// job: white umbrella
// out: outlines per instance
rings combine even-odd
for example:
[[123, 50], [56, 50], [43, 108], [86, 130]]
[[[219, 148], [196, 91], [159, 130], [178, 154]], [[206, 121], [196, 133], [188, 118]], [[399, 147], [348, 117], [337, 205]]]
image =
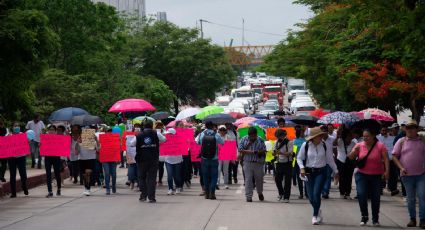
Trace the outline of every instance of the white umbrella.
[[199, 108], [188, 108], [182, 111], [176, 116], [176, 120], [181, 120], [194, 116], [200, 112], [202, 110]]

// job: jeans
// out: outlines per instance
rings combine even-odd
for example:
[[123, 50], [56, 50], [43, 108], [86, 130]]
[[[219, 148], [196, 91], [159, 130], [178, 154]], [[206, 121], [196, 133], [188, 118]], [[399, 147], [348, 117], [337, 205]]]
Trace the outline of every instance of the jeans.
[[201, 168], [202, 178], [204, 182], [204, 188], [206, 193], [209, 193], [214, 194], [215, 192], [218, 176], [218, 160], [208, 159], [202, 159]]
[[313, 208], [313, 216], [318, 216], [321, 204], [321, 193], [323, 190], [324, 185], [328, 172], [326, 166], [320, 169], [314, 169], [318, 171], [315, 171], [309, 174], [307, 174], [307, 180], [305, 183], [309, 200]]
[[[278, 189], [279, 195], [279, 196], [283, 196], [283, 199], [289, 199], [290, 197], [291, 191], [292, 171], [292, 162], [289, 162], [285, 163], [276, 163], [275, 166], [275, 182]], [[284, 186], [282, 186], [282, 183], [284, 179]]]
[[30, 142], [31, 158], [32, 162], [31, 167], [34, 168], [35, 166], [35, 161], [36, 157], [38, 159], [37, 166], [39, 168], [41, 168], [41, 158], [40, 154], [39, 145], [40, 143], [33, 140]]
[[136, 183], [137, 181], [137, 171], [138, 173], [137, 164], [135, 163], [131, 163], [133, 164], [128, 164], [128, 181], [131, 183]]
[[102, 184], [103, 184], [105, 177], [102, 169], [103, 167], [103, 163], [102, 163], [98, 160], [94, 160], [94, 167], [92, 175], [92, 183], [93, 187], [96, 183], [100, 186]]
[[345, 163], [342, 162], [336, 159], [336, 163], [338, 168], [340, 178], [339, 181], [339, 185], [340, 195], [346, 196], [350, 196], [352, 188], [352, 180], [354, 169], [354, 167], [352, 163], [347, 159]]
[[19, 170], [21, 187], [23, 191], [27, 191], [27, 182], [26, 161], [26, 156], [24, 156], [15, 158], [14, 157], [8, 158], [8, 162], [10, 173], [10, 185], [11, 195], [16, 195], [17, 191], [16, 190], [16, 181], [17, 169]]
[[369, 175], [358, 172], [355, 175], [357, 194], [359, 204], [362, 217], [368, 217], [368, 196], [371, 200], [372, 214], [372, 218], [373, 222], [379, 222], [379, 216], [381, 189], [381, 175]]
[[174, 182], [176, 187], [177, 188], [181, 188], [183, 187], [182, 172], [181, 173], [182, 167], [182, 163], [174, 164], [170, 164], [166, 162], [165, 163], [165, 164], [167, 172], [167, 179], [169, 191], [174, 189]]
[[158, 182], [161, 183], [162, 183], [162, 181], [164, 173], [164, 168], [165, 162], [161, 161], [159, 161], [158, 176]]
[[105, 162], [107, 163], [103, 163], [104, 174], [105, 178], [105, 183], [106, 191], [109, 192], [110, 192], [110, 180], [112, 177], [112, 192], [115, 193], [116, 193], [116, 178], [117, 176], [116, 171], [117, 163], [115, 162]]
[[45, 166], [47, 182], [48, 192], [51, 193], [52, 193], [52, 173], [51, 175], [52, 166], [53, 166], [55, 177], [57, 184], [57, 190], [60, 191], [61, 187], [61, 177], [60, 173], [61, 165], [61, 161], [60, 157], [56, 156], [46, 156], [45, 159]]
[[245, 174], [245, 192], [246, 198], [252, 198], [253, 194], [254, 186], [254, 182], [258, 194], [262, 194], [263, 193], [264, 173], [264, 164], [262, 163], [252, 162], [248, 162], [244, 161], [243, 163], [243, 167]]
[[329, 195], [332, 181], [332, 172], [333, 172], [332, 168], [328, 165], [326, 165], [326, 173], [325, 180], [322, 192], [322, 195]]
[[221, 184], [220, 183], [221, 174], [222, 176], [223, 174], [224, 184], [224, 185], [228, 185], [229, 183], [229, 165], [230, 161], [219, 161], [218, 172], [219, 173], [218, 176], [217, 185]]
[[139, 181], [139, 185], [141, 192], [140, 198], [144, 198], [148, 197], [150, 201], [151, 200], [155, 200], [156, 184], [156, 180], [158, 168], [158, 160], [153, 160], [151, 161], [146, 161], [138, 162], [137, 164]]
[[407, 201], [409, 214], [411, 219], [416, 219], [416, 196], [418, 197], [419, 201], [419, 217], [421, 220], [425, 219], [425, 172], [424, 174], [416, 176], [402, 176], [401, 178], [405, 186], [405, 187], [407, 194]]

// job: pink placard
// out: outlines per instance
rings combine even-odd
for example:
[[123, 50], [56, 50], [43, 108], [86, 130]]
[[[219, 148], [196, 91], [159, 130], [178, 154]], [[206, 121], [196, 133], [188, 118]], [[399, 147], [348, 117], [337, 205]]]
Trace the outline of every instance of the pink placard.
[[28, 136], [24, 133], [20, 134], [12, 135], [8, 136], [4, 136], [0, 137], [0, 158], [7, 158], [11, 157], [22, 156], [30, 154], [30, 146], [27, 137]]
[[70, 136], [51, 134], [41, 134], [40, 137], [40, 156], [53, 156], [68, 157], [70, 156], [71, 146], [71, 138]]
[[218, 159], [221, 160], [237, 160], [237, 146], [236, 141], [225, 141], [224, 145], [218, 145], [219, 149]]
[[185, 135], [181, 133], [176, 132], [176, 134], [166, 134], [166, 142], [160, 144], [160, 155], [163, 156], [173, 156], [188, 155], [188, 151], [190, 147], [190, 141], [186, 139]]
[[200, 162], [201, 160], [201, 158], [199, 156], [201, 148], [202, 147], [195, 142], [191, 142], [190, 148], [191, 158], [191, 162]]
[[194, 140], [194, 129], [190, 128], [176, 128], [175, 131], [176, 129], [176, 134], [177, 134], [183, 138], [187, 140], [192, 141]]

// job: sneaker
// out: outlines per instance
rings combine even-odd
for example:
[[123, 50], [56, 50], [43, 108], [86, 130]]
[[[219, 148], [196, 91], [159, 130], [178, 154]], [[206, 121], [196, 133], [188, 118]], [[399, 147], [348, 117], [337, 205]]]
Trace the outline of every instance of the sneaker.
[[169, 189], [167, 193], [167, 195], [174, 195], [174, 191], [171, 189]]
[[313, 216], [312, 221], [312, 225], [319, 225], [319, 221], [318, 221], [317, 217]]
[[216, 200], [216, 197], [214, 193], [211, 193], [210, 196], [210, 200]]
[[279, 195], [277, 198], [277, 201], [282, 201], [283, 200], [283, 196]]
[[417, 225], [416, 219], [411, 219], [409, 223], [408, 222], [407, 227], [416, 227]]
[[90, 190], [87, 190], [87, 189], [82, 193], [86, 196], [90, 196]]
[[220, 190], [220, 188], [217, 184], [216, 186], [216, 190]]
[[289, 199], [283, 199], [282, 202], [285, 203], [289, 203]]
[[391, 191], [391, 196], [395, 196], [399, 194], [400, 192], [398, 189], [397, 190]]
[[264, 201], [264, 195], [263, 194], [259, 194], [258, 196], [260, 201]]
[[128, 186], [130, 186], [131, 182], [130, 184], [130, 181], [126, 181], [128, 182], [124, 183]]
[[419, 227], [423, 229], [425, 229], [425, 219], [421, 219], [420, 222]]
[[11, 193], [10, 198], [16, 198], [18, 196], [16, 194], [12, 194]]
[[225, 185], [225, 189], [229, 189], [229, 186], [227, 185]]
[[106, 193], [106, 195], [110, 195], [111, 194], [110, 191], [107, 190]]
[[366, 225], [368, 221], [368, 217], [362, 217], [361, 219], [360, 226], [365, 226]]
[[134, 183], [131, 183], [130, 185], [130, 189], [133, 190], [134, 188]]
[[49, 192], [46, 196], [46, 198], [52, 198], [53, 197], [53, 193], [51, 192]]
[[345, 198], [343, 199], [352, 200], [354, 199], [349, 196], [351, 195], [345, 195]]
[[28, 189], [25, 188], [24, 191], [24, 193], [27, 197], [29, 194]]
[[329, 199], [329, 195], [327, 194], [321, 196], [323, 197], [321, 198], [325, 199]]
[[346, 199], [346, 196], [341, 194], [340, 197], [340, 199]]
[[319, 209], [319, 212], [317, 218], [318, 222], [321, 223], [323, 222], [323, 218], [321, 209]]
[[252, 202], [252, 198], [246, 198], [246, 202]]
[[182, 192], [182, 188], [177, 188], [175, 193], [178, 194], [180, 194]]
[[61, 190], [57, 190], [56, 196], [61, 196]]
[[149, 200], [149, 203], [156, 203], [156, 199], [151, 199], [153, 200]]
[[185, 183], [186, 187], [190, 189], [191, 187], [191, 186], [190, 182], [186, 181]]
[[147, 200], [146, 197], [143, 197], [142, 194], [139, 198], [140, 203], [141, 202], [145, 202]]
[[209, 192], [205, 192], [205, 199], [210, 199], [210, 193]]
[[381, 226], [379, 222], [373, 222], [373, 227], [380, 227]]

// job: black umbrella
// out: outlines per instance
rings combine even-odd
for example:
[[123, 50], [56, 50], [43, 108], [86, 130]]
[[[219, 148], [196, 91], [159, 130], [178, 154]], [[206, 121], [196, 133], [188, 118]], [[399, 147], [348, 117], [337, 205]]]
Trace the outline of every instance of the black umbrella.
[[289, 120], [296, 124], [301, 125], [313, 126], [317, 126], [319, 124], [317, 123], [318, 119], [316, 117], [303, 115], [298, 115], [300, 116], [296, 116]]
[[373, 119], [364, 119], [366, 120], [361, 120], [357, 122], [356, 122], [350, 127], [353, 129], [359, 129], [363, 130], [365, 129], [369, 129], [375, 132], [375, 134], [378, 134], [381, 128], [381, 124], [377, 121]]
[[51, 114], [49, 118], [49, 121], [71, 121], [74, 116], [85, 115], [90, 115], [88, 114], [90, 113], [85, 110], [80, 108], [70, 107], [66, 107], [68, 108], [63, 108], [56, 111]]
[[92, 125], [101, 124], [102, 122], [101, 118], [97, 116], [87, 115], [82, 115], [78, 116], [74, 116], [71, 121], [72, 126], [73, 125], [88, 126]]
[[211, 122], [218, 125], [229, 123], [232, 123], [236, 121], [237, 120], [230, 115], [228, 114], [212, 114], [214, 115], [210, 115], [203, 119], [203, 123]]
[[157, 120], [162, 120], [168, 118], [170, 116], [168, 112], [157, 112], [153, 114], [152, 113], [151, 117]]

